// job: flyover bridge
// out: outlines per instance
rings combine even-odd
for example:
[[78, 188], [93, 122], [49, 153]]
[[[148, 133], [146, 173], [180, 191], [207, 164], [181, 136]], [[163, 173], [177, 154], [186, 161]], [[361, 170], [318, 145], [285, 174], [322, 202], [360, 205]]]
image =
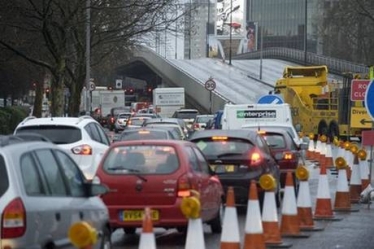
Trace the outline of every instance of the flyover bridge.
[[[186, 106], [197, 109], [202, 113], [212, 113], [223, 108], [224, 104], [228, 102], [239, 104], [242, 103], [255, 103], [259, 97], [272, 91], [276, 80], [282, 77], [283, 70], [286, 65], [304, 65], [305, 58], [309, 65], [327, 65], [330, 71], [329, 78], [339, 80], [344, 72], [368, 73], [369, 68], [365, 66], [310, 53], [305, 53], [302, 51], [283, 48], [272, 48], [264, 50], [262, 54], [259, 52], [255, 52], [238, 55], [232, 58], [231, 65], [221, 59], [206, 58], [189, 60], [180, 60], [165, 58], [153, 51], [145, 47], [139, 47], [135, 52], [135, 57], [128, 63], [118, 68], [116, 72], [120, 75], [132, 77], [146, 80], [148, 84], [155, 87], [159, 85], [174, 87], [184, 87], [186, 95]], [[211, 92], [205, 89], [205, 83], [209, 78], [213, 78], [216, 83], [216, 88]]]

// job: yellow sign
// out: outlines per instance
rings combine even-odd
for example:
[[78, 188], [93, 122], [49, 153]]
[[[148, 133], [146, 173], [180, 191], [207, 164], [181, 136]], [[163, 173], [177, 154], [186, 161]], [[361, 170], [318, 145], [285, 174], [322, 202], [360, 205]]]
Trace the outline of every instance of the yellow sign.
[[367, 111], [365, 107], [352, 107], [351, 110], [351, 120], [350, 124], [351, 128], [370, 128], [372, 127], [372, 123], [369, 121], [373, 121], [367, 112]]

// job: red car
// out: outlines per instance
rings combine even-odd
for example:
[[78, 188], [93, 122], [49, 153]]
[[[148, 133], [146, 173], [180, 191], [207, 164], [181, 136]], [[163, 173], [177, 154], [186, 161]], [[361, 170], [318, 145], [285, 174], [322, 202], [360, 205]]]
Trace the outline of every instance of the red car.
[[[286, 173], [289, 169], [295, 171], [299, 164], [303, 163], [302, 157], [301, 150], [307, 149], [307, 145], [303, 143], [299, 145], [297, 145], [291, 135], [288, 131], [281, 128], [271, 128], [261, 129], [258, 131], [263, 137], [266, 141], [269, 147], [271, 152], [276, 160], [281, 172], [280, 179], [280, 184], [283, 189], [285, 185]], [[294, 182], [297, 182], [294, 176]]]
[[218, 178], [211, 170], [203, 154], [194, 143], [178, 140], [134, 140], [132, 141], [122, 141], [112, 144], [103, 157], [94, 180], [108, 186], [110, 190], [102, 199], [109, 209], [110, 219], [110, 224], [113, 230], [121, 228], [128, 234], [133, 234], [137, 228], [142, 226], [143, 211], [146, 206], [152, 208], [153, 227], [176, 228], [180, 231], [186, 231], [188, 221], [179, 209], [183, 197], [191, 195], [190, 189], [197, 190], [200, 194], [202, 221], [210, 225], [213, 233], [221, 233], [221, 218], [224, 198], [223, 188]]

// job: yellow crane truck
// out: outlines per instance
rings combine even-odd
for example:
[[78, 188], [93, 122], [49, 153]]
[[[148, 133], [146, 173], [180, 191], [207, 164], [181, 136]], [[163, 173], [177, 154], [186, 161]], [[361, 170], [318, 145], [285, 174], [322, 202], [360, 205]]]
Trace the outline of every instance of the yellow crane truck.
[[335, 136], [345, 140], [354, 140], [360, 139], [362, 130], [371, 128], [370, 118], [363, 104], [363, 101], [352, 101], [350, 96], [352, 79], [357, 79], [364, 76], [350, 73], [344, 74], [342, 82], [328, 82], [328, 71], [327, 66], [321, 66], [294, 67], [288, 66], [284, 69], [283, 77], [275, 83], [274, 93], [280, 94], [284, 101], [290, 105], [294, 125], [296, 129], [307, 135], [313, 133], [315, 136], [325, 134], [332, 140]]

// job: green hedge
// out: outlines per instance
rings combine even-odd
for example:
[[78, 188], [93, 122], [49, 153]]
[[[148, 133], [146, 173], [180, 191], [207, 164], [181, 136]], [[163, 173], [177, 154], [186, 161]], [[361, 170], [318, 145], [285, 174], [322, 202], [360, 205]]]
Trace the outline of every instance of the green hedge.
[[0, 134], [4, 135], [11, 134], [12, 134], [17, 125], [24, 119], [28, 116], [28, 113], [26, 109], [25, 111], [25, 108], [18, 106], [12, 106], [10, 107], [1, 107], [0, 110]]

